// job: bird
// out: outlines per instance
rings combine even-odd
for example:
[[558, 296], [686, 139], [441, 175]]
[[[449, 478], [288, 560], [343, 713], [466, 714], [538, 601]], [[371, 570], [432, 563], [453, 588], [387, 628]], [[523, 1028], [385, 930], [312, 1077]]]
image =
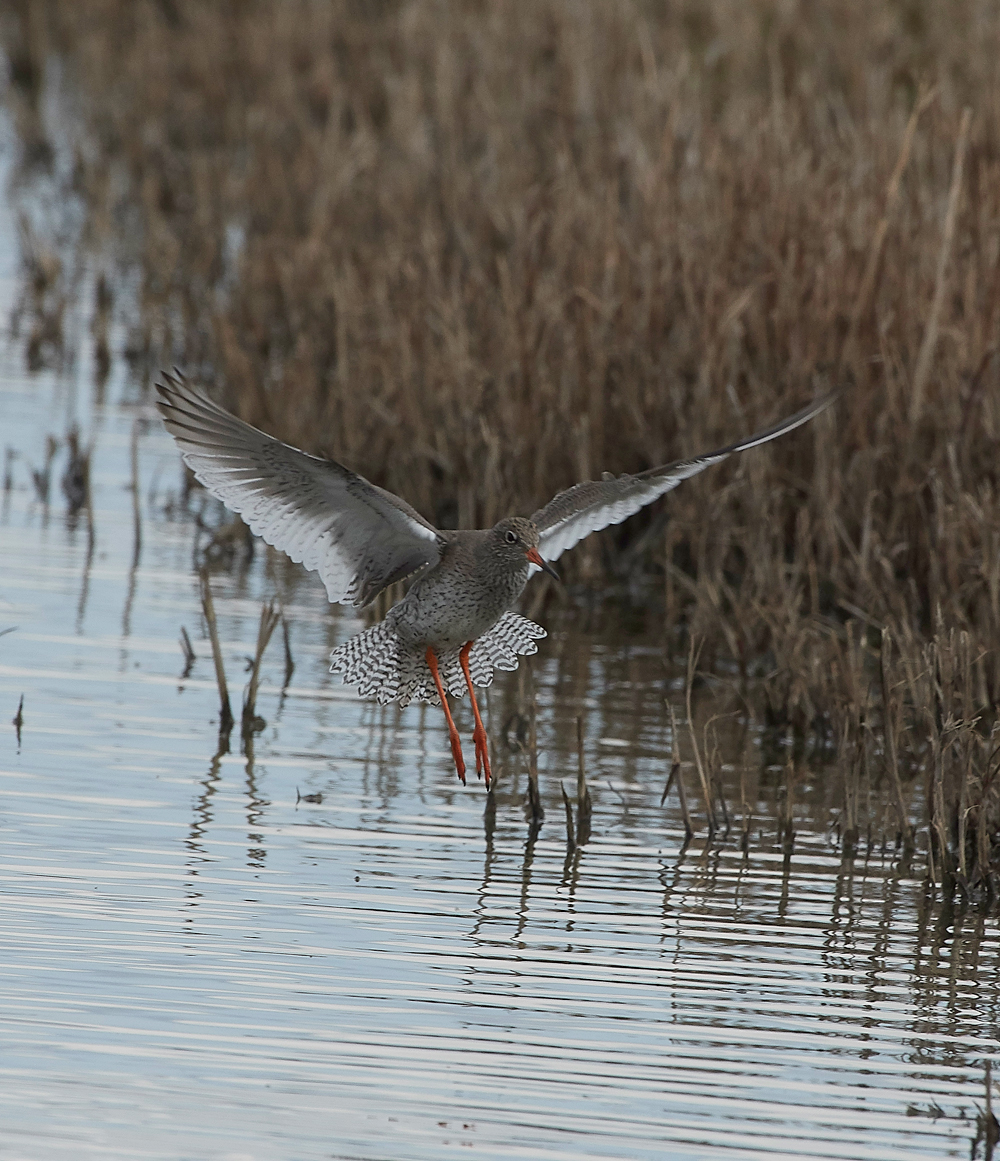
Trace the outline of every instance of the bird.
[[807, 423], [834, 402], [837, 391], [822, 396], [783, 421], [717, 450], [636, 473], [580, 482], [561, 492], [530, 517], [506, 516], [489, 529], [445, 530], [436, 528], [403, 499], [335, 461], [303, 452], [249, 425], [224, 409], [176, 369], [157, 380], [157, 407], [186, 464], [206, 489], [242, 518], [256, 535], [321, 577], [330, 602], [364, 607], [395, 582], [413, 578], [407, 591], [380, 622], [332, 650], [330, 671], [381, 704], [427, 702], [443, 706], [457, 778], [466, 784], [464, 755], [447, 697], [471, 696], [476, 770], [488, 789], [492, 777], [488, 741], [473, 686], [490, 686], [495, 670], [516, 671], [520, 657], [534, 654], [546, 630], [513, 610], [531, 575], [541, 570], [558, 579], [553, 562], [591, 533], [622, 522], [682, 482], [730, 456], [771, 441]]

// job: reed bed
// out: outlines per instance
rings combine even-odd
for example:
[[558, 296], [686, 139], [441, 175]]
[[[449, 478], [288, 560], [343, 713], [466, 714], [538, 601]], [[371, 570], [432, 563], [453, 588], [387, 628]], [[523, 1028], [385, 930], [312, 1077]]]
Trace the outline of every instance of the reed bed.
[[[507, 512], [530, 512], [561, 487], [601, 471], [632, 471], [713, 447], [791, 412], [819, 389], [843, 388], [842, 403], [808, 428], [686, 484], [659, 510], [593, 539], [567, 560], [568, 578], [594, 584], [645, 575], [669, 625], [701, 643], [700, 666], [734, 661], [756, 714], [799, 739], [825, 737], [846, 768], [845, 831], [859, 827], [863, 785], [885, 783], [884, 824], [907, 841], [916, 822], [932, 837], [935, 872], [992, 889], [1000, 814], [995, 706], [1000, 695], [1000, 354], [1000, 10], [992, 0], [872, 0], [625, 2], [392, 0], [228, 4], [157, 0], [18, 0], [0, 20], [25, 183], [41, 172], [64, 182], [81, 215], [76, 262], [94, 274], [95, 375], [107, 374], [109, 316], [128, 327], [127, 354], [140, 381], [173, 362], [209, 383], [228, 406], [293, 443], [332, 455], [407, 498], [440, 526], [486, 526]], [[72, 263], [26, 226], [25, 291], [18, 319], [32, 366], [57, 359]], [[59, 132], [51, 118], [53, 87], [62, 95]]]

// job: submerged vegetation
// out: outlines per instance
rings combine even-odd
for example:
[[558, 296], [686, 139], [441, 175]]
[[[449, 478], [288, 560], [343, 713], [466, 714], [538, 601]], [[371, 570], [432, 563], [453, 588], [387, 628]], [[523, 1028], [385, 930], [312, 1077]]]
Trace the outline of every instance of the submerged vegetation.
[[23, 177], [46, 172], [80, 211], [72, 258], [25, 222], [25, 290], [17, 321], [31, 367], [60, 359], [72, 265], [90, 278], [95, 376], [107, 375], [112, 317], [138, 381], [175, 362], [214, 386], [225, 405], [290, 442], [341, 459], [445, 526], [486, 526], [508, 512], [530, 512], [564, 486], [602, 471], [634, 471], [720, 445], [793, 411], [818, 390], [843, 388], [843, 402], [807, 429], [683, 485], [662, 508], [580, 546], [566, 571], [592, 585], [646, 575], [646, 599], [663, 601], [671, 654], [675, 630], [700, 645], [700, 666], [733, 663], [751, 709], [802, 752], [836, 754], [845, 770], [844, 842], [872, 827], [910, 843], [914, 825], [929, 836], [933, 876], [994, 893], [1000, 829], [1000, 352], [1000, 12], [991, 0], [878, 0], [861, 8], [849, 0], [579, 4], [563, 0], [199, 3], [176, 0], [16, 0], [0, 21]]

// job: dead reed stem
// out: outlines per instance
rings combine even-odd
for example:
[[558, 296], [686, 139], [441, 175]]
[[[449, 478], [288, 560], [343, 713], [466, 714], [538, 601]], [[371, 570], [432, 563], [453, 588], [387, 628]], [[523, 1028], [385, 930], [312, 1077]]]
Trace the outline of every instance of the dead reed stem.
[[24, 721], [23, 713], [24, 697], [23, 692], [20, 696], [17, 710], [12, 722], [15, 728], [17, 746], [20, 747], [21, 743], [21, 734]]
[[857, 296], [852, 307], [849, 326], [842, 350], [841, 362], [848, 365], [853, 362], [859, 322], [868, 313], [873, 297], [887, 232], [896, 206], [901, 181], [909, 160], [920, 115], [926, 110], [939, 93], [938, 85], [923, 93], [915, 105], [908, 121], [895, 167], [886, 188], [884, 211], [878, 223], [869, 249], [868, 258]]
[[181, 625], [180, 634], [180, 643], [182, 651], [184, 655], [185, 663], [184, 669], [182, 673], [182, 679], [188, 677], [197, 658], [185, 627]]
[[[714, 714], [705, 724], [702, 732], [704, 759], [707, 780], [710, 788], [713, 792], [713, 799], [718, 801], [722, 815], [724, 836], [728, 836], [731, 826], [729, 813], [721, 777], [719, 775], [720, 760], [715, 722], [724, 715]], [[712, 742], [709, 742], [709, 727], [713, 727]]]
[[740, 848], [746, 854], [749, 848], [749, 838], [752, 821], [752, 810], [749, 805], [746, 790], [746, 773], [745, 764], [740, 763], [741, 823]]
[[585, 772], [583, 737], [583, 718], [577, 715], [576, 724], [577, 755], [578, 759], [576, 796], [577, 800], [577, 828], [576, 841], [578, 845], [583, 845], [589, 840], [591, 833], [592, 805], [590, 794], [586, 779]]
[[571, 852], [575, 849], [576, 843], [574, 821], [570, 800], [566, 792], [565, 785], [560, 781], [560, 787], [565, 810], [567, 853]]
[[244, 742], [262, 729], [265, 723], [256, 714], [256, 699], [259, 687], [260, 667], [264, 653], [281, 616], [273, 600], [269, 604], [262, 606], [259, 623], [257, 642], [249, 679], [243, 702], [241, 729]]
[[925, 389], [930, 370], [938, 335], [939, 323], [946, 287], [946, 272], [952, 246], [962, 185], [962, 176], [972, 114], [971, 108], [966, 107], [962, 113], [955, 150], [951, 182], [938, 259], [934, 293], [914, 375], [910, 413], [910, 424], [917, 424], [923, 411]]
[[841, 828], [842, 850], [845, 857], [853, 857], [856, 850], [858, 835], [858, 815], [857, 811], [859, 754], [859, 733], [855, 723], [845, 720], [843, 724], [840, 749], [840, 761], [843, 770], [844, 784], [844, 808]]
[[779, 838], [784, 852], [789, 853], [793, 850], [795, 837], [794, 824], [795, 778], [795, 762], [789, 753], [785, 765], [784, 798], [783, 807], [779, 824]]
[[970, 808], [968, 802], [970, 775], [971, 751], [961, 773], [956, 822], [957, 835], [955, 844], [958, 867], [958, 871], [964, 886], [968, 881], [968, 871], [966, 854], [968, 813]]
[[712, 791], [699, 749], [696, 730], [694, 726], [692, 706], [692, 689], [695, 672], [704, 641], [698, 644], [693, 636], [690, 642], [688, 658], [685, 691], [687, 722], [697, 771], [701, 787], [706, 812], [710, 839], [715, 834], [716, 822]]
[[202, 607], [209, 633], [220, 700], [220, 719], [219, 728], [220, 744], [228, 736], [234, 722], [225, 674], [208, 571], [203, 568], [199, 573], [199, 579]]
[[881, 634], [879, 659], [882, 700], [884, 745], [886, 768], [893, 790], [898, 821], [898, 832], [905, 847], [912, 846], [912, 827], [910, 823], [900, 776], [898, 746], [898, 706], [889, 680], [889, 668], [891, 657], [892, 639], [888, 629], [883, 629]]

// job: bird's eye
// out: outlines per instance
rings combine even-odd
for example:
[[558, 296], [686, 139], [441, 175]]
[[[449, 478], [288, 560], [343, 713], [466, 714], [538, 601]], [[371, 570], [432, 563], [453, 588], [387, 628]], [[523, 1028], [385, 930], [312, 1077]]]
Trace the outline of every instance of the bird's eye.
[[515, 544], [517, 541], [517, 537], [516, 533], [512, 530], [508, 530], [505, 534], [505, 539], [508, 544]]

